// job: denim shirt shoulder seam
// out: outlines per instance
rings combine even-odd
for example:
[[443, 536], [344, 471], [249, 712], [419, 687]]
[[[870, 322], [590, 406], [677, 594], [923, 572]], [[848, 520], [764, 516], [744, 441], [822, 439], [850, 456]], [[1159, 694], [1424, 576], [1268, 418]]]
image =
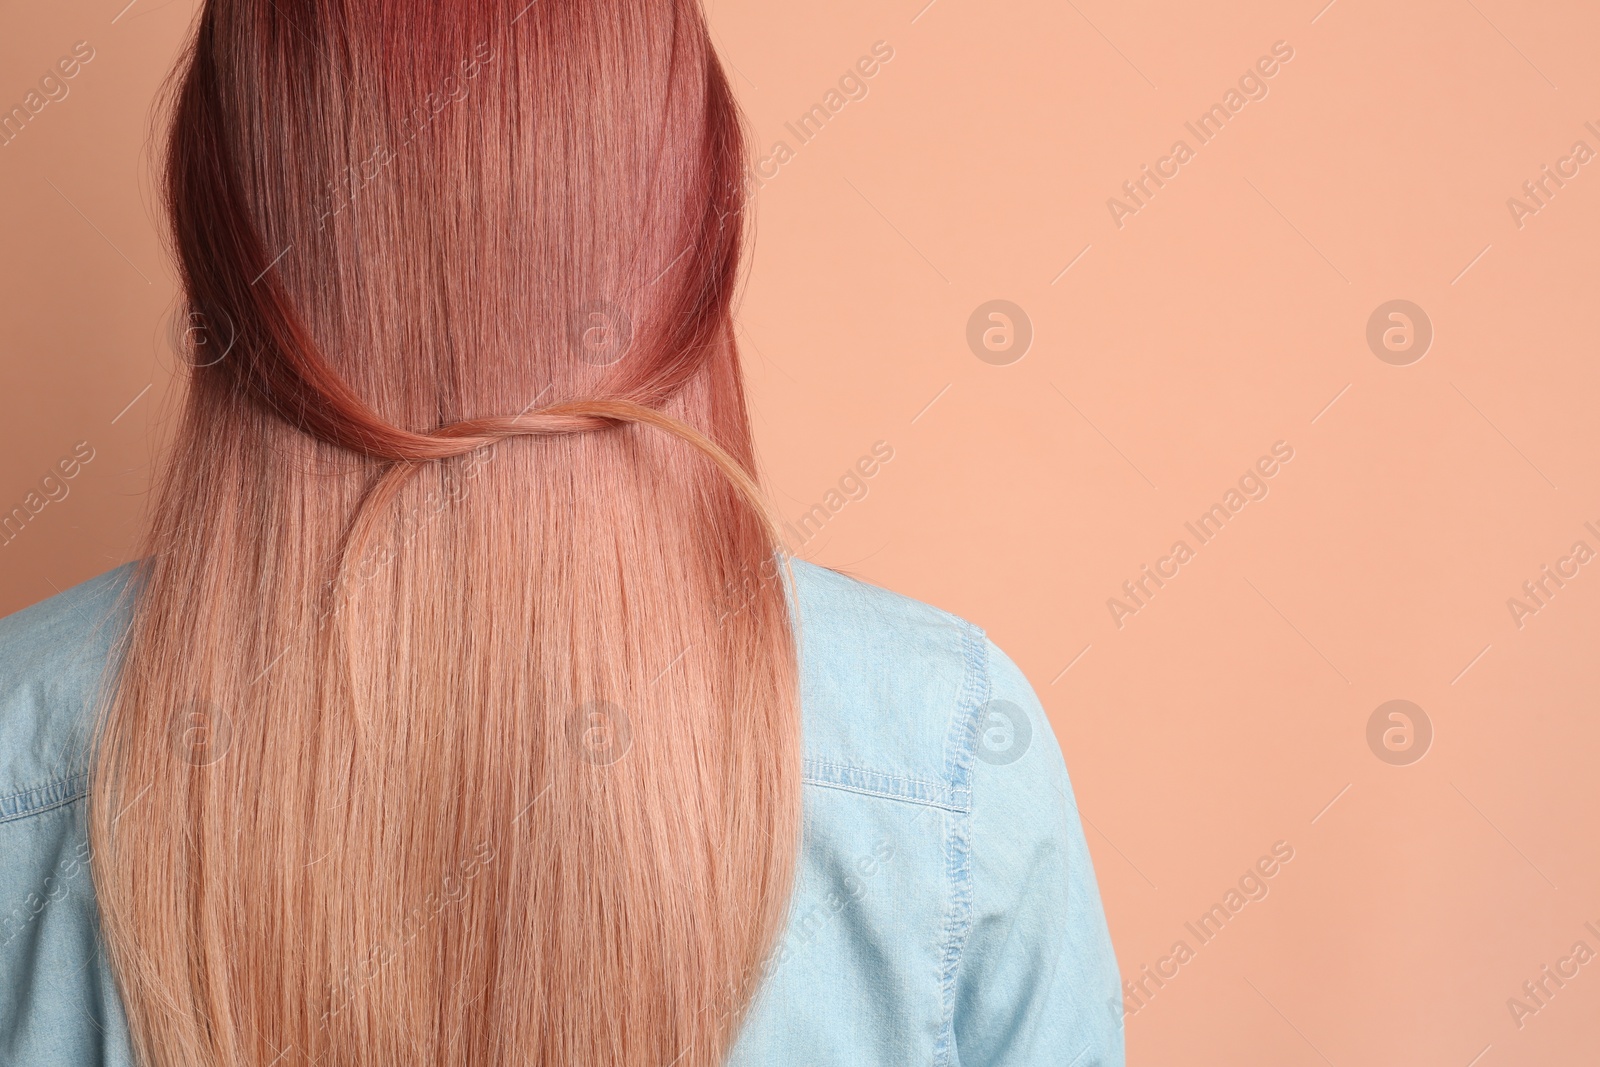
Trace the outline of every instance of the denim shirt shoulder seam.
[[947, 785], [919, 777], [885, 772], [815, 757], [806, 757], [804, 761], [803, 784], [858, 793], [870, 796], [956, 811], [962, 810], [960, 800]]
[[40, 784], [13, 791], [0, 796], [0, 824], [23, 819], [71, 803], [84, 797], [87, 793], [89, 772], [85, 769], [47, 780]]
[[973, 765], [975, 761], [980, 711], [991, 694], [986, 636], [981, 628], [962, 620], [963, 684], [951, 718], [946, 746], [946, 775], [952, 794], [962, 804], [946, 822], [945, 851], [949, 898], [945, 916], [940, 973], [942, 1017], [933, 1057], [934, 1067], [949, 1067], [957, 1062], [954, 1034], [957, 980], [972, 917], [971, 814]]

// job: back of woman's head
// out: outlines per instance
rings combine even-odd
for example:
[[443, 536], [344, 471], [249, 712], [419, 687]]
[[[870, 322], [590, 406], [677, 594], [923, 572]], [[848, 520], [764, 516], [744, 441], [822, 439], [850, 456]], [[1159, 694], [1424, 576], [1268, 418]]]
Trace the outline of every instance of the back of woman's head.
[[714, 1064], [724, 1057], [785, 907], [797, 843], [799, 768], [794, 648], [775, 541], [760, 509], [730, 310], [743, 234], [743, 151], [737, 112], [695, 0], [208, 0], [174, 92], [166, 191], [185, 297], [188, 395], [155, 499], [133, 622], [99, 730], [91, 817], [97, 897], [135, 1047], [146, 1067], [210, 1064]]

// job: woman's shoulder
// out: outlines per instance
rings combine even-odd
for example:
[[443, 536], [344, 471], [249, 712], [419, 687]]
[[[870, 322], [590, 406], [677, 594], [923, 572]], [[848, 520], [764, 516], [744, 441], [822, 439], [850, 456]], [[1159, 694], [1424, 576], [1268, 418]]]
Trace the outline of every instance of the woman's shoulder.
[[[806, 783], [967, 813], [972, 810], [974, 783], [979, 780], [990, 805], [1064, 793], [1064, 758], [1039, 697], [1020, 667], [974, 623], [933, 606], [824, 567], [796, 560], [793, 565], [800, 654]], [[979, 773], [1003, 768], [1001, 775]]]
[[127, 620], [123, 595], [136, 569], [130, 563], [0, 620], [0, 857], [0, 987], [8, 991], [9, 1009], [0, 1012], [0, 1045], [28, 1064], [130, 1064], [124, 1021], [110, 971], [99, 946], [87, 831], [88, 747], [100, 685]]
[[94, 704], [111, 655], [126, 623], [125, 593], [136, 568], [130, 562], [0, 620], [0, 822], [21, 818], [82, 796], [87, 776], [87, 745]]
[[980, 708], [988, 698], [989, 644], [982, 628], [940, 609], [818, 565], [796, 561], [794, 567], [801, 675], [806, 780], [810, 783], [964, 811], [970, 803], [970, 756]]
[[1017, 1063], [1057, 1062], [1077, 1049], [1082, 1066], [1120, 1064], [1120, 1029], [1104, 1006], [1117, 992], [1117, 974], [1061, 750], [1036, 694], [1021, 670], [975, 624], [939, 609], [819, 566], [794, 563], [804, 722], [805, 833], [788, 919], [730, 1064], [783, 1062], [800, 1034], [816, 1062], [889, 1064], [999, 1059], [1009, 1040]]

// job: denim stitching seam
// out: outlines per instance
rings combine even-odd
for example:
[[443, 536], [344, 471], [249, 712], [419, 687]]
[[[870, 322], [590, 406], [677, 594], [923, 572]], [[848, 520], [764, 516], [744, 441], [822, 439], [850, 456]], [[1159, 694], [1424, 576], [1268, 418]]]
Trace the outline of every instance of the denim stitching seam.
[[0, 823], [16, 820], [46, 811], [78, 799], [87, 793], [88, 772], [79, 772], [0, 797]]
[[807, 757], [804, 762], [804, 780], [807, 784], [845, 789], [871, 795], [960, 811], [959, 800], [948, 787], [917, 777], [891, 774], [815, 758]]
[[953, 796], [964, 801], [964, 808], [946, 820], [946, 862], [950, 899], [945, 919], [945, 946], [941, 961], [942, 1020], [933, 1060], [936, 1067], [949, 1067], [956, 1062], [954, 1027], [957, 976], [971, 922], [972, 886], [970, 819], [972, 777], [978, 731], [978, 714], [990, 691], [985, 634], [977, 627], [965, 622], [962, 626], [964, 676], [946, 747], [946, 770]]

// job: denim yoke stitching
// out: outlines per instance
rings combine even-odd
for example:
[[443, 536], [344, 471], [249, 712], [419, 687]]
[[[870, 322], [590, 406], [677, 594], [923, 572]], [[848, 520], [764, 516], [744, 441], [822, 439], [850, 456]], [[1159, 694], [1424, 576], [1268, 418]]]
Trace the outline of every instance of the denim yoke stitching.
[[971, 922], [973, 890], [971, 860], [971, 815], [973, 766], [979, 729], [979, 710], [989, 698], [990, 682], [987, 650], [984, 630], [962, 621], [964, 673], [963, 684], [946, 745], [946, 774], [955, 799], [963, 803], [946, 820], [946, 867], [951, 895], [945, 918], [945, 944], [940, 973], [943, 1015], [933, 1058], [934, 1067], [952, 1067], [957, 1061], [954, 1028], [957, 977]]
[[22, 819], [74, 802], [87, 794], [88, 771], [82, 771], [46, 781], [36, 786], [24, 788], [0, 797], [0, 824]]
[[909, 775], [897, 775], [814, 757], [805, 757], [803, 781], [806, 785], [857, 793], [862, 795], [954, 811], [963, 811], [962, 801], [948, 785]]

